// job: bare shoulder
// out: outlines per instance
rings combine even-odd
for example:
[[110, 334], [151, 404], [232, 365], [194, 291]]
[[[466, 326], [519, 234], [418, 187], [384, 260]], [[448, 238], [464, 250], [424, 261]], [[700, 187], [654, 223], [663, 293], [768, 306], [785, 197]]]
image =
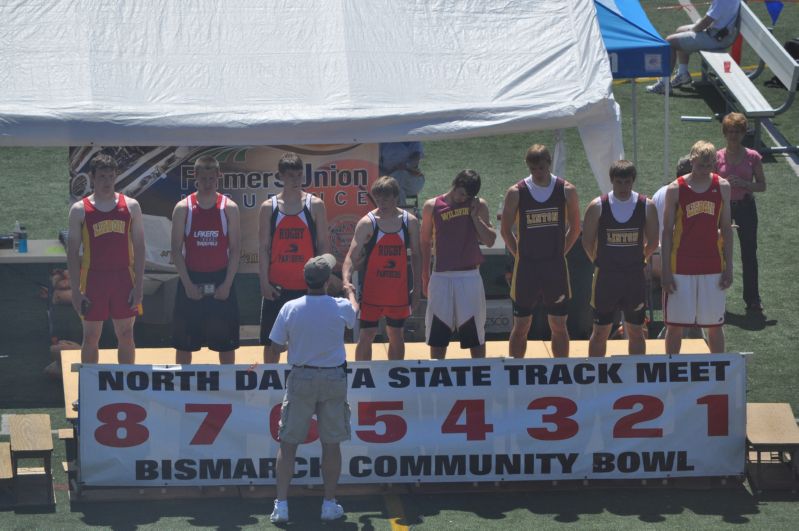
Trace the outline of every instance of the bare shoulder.
[[311, 201], [311, 207], [317, 206], [315, 207], [320, 208], [318, 207], [324, 208], [325, 206], [324, 201], [315, 195], [313, 194], [309, 194], [311, 198], [310, 203]]
[[232, 199], [228, 197], [225, 203], [225, 210], [229, 212], [234, 211], [238, 211], [239, 207], [237, 203]]
[[564, 179], [563, 178], [564, 185], [564, 189], [567, 191], [576, 191], [576, 188], [571, 182]]

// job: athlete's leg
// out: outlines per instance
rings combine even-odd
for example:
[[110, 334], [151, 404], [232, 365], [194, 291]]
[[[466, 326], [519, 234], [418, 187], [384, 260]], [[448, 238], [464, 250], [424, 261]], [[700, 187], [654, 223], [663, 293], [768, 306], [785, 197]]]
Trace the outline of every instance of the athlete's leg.
[[355, 361], [367, 361], [372, 359], [372, 345], [377, 333], [378, 329], [376, 326], [365, 328], [361, 327], [359, 331], [359, 336], [356, 350]]
[[711, 353], [721, 353], [725, 352], [725, 338], [723, 328], [723, 326], [707, 327], [708, 341], [708, 345]]
[[83, 336], [81, 348], [81, 363], [98, 363], [99, 356], [98, 349], [99, 341], [102, 331], [103, 321], [89, 321], [83, 320]]
[[182, 350], [176, 349], [176, 363], [181, 365], [188, 364], [192, 363], [192, 351]]
[[135, 317], [130, 317], [123, 319], [114, 319], [112, 320], [118, 343], [118, 360], [120, 364], [131, 364], [135, 363], [135, 348], [133, 332]]
[[388, 357], [389, 360], [403, 360], [405, 355], [405, 346], [403, 334], [403, 327], [396, 327], [387, 325], [385, 329], [389, 340]]
[[589, 341], [589, 347], [588, 352], [590, 357], [604, 357], [606, 354], [607, 340], [609, 336], [612, 324], [601, 325], [595, 323]]
[[624, 327], [628, 337], [628, 354], [646, 354], [646, 343], [643, 325], [638, 325], [627, 322]]
[[567, 316], [555, 315], [548, 315], [548, 321], [551, 332], [551, 337], [552, 353], [554, 357], [560, 358], [569, 356], [569, 344], [570, 340], [566, 324], [567, 320]]
[[679, 354], [680, 352], [683, 333], [683, 327], [676, 325], [666, 325], [665, 346], [666, 354]]
[[219, 352], [220, 364], [235, 364], [235, 350], [231, 350], [229, 351], [223, 351]]
[[513, 316], [513, 323], [509, 338], [509, 347], [510, 355], [515, 358], [522, 358], [525, 356], [527, 344], [527, 338], [532, 321], [532, 315], [528, 315], [524, 316]]

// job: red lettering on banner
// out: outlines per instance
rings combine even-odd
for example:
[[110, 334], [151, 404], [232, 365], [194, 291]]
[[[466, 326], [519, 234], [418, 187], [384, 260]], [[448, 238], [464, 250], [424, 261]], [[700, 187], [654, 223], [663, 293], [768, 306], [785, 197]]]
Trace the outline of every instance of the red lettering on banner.
[[356, 430], [356, 433], [362, 441], [370, 443], [389, 443], [398, 441], [404, 437], [407, 432], [407, 423], [401, 416], [393, 414], [377, 414], [379, 410], [398, 411], [402, 411], [404, 406], [402, 401], [379, 401], [377, 402], [359, 402], [358, 407], [358, 424], [365, 426], [374, 426], [378, 423], [382, 422], [385, 427], [384, 433], [380, 434], [373, 430]]
[[625, 416], [619, 419], [614, 426], [613, 434], [614, 438], [653, 438], [662, 437], [663, 433], [662, 428], [633, 428], [636, 424], [656, 419], [663, 413], [664, 407], [663, 402], [659, 399], [653, 396], [643, 395], [630, 395], [618, 399], [613, 406], [614, 410], [624, 409], [627, 410], [632, 409], [639, 404], [643, 407], [638, 411]]
[[[95, 440], [101, 445], [117, 448], [126, 448], [143, 444], [149, 437], [149, 430], [140, 423], [147, 418], [147, 411], [140, 405], [129, 403], [112, 403], [101, 407], [97, 412], [97, 419], [104, 424], [95, 429]], [[119, 437], [118, 433], [120, 429], [124, 429], [125, 437]], [[120, 419], [119, 414], [124, 414], [124, 418]]]
[[531, 401], [527, 408], [529, 410], [539, 410], [554, 407], [555, 411], [552, 413], [542, 415], [542, 422], [554, 424], [556, 428], [553, 432], [545, 428], [528, 428], [527, 431], [532, 438], [540, 440], [562, 440], [571, 438], [578, 433], [579, 429], [578, 423], [570, 417], [577, 413], [577, 403], [569, 399], [561, 397], [544, 397]]
[[[486, 439], [486, 433], [493, 432], [493, 424], [489, 424], [485, 422], [485, 404], [484, 400], [457, 400], [451, 410], [444, 422], [441, 429], [442, 433], [465, 433], [469, 441]], [[465, 412], [464, 423], [460, 424], [457, 422]]]
[[203, 412], [207, 413], [190, 443], [192, 445], [209, 445], [213, 443], [232, 412], [232, 404], [185, 404], [185, 409], [186, 413]]
[[[278, 403], [270, 410], [269, 422], [270, 432], [273, 440], [280, 442], [279, 433], [279, 423], [281, 416], [281, 408], [282, 404]], [[303, 444], [311, 443], [318, 439], [318, 432], [317, 419], [312, 417], [309, 427], [308, 433], [306, 439]]]
[[708, 426], [707, 433], [708, 436], [727, 436], [729, 433], [729, 422], [728, 395], [707, 395], [697, 399], [697, 404], [703, 405], [707, 406], [707, 421]]

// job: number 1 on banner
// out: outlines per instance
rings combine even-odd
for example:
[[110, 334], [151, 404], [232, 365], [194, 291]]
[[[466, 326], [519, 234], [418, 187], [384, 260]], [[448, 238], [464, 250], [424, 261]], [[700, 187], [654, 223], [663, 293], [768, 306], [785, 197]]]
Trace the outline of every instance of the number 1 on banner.
[[729, 433], [729, 422], [728, 395], [707, 395], [697, 399], [697, 404], [703, 405], [707, 406], [707, 436], [727, 436]]
[[209, 445], [213, 443], [232, 412], [232, 404], [185, 404], [185, 411], [188, 413], [203, 412], [207, 413], [190, 443], [190, 445]]
[[[442, 433], [465, 433], [468, 441], [477, 440], [486, 440], [486, 434], [493, 431], [493, 424], [489, 424], [485, 422], [485, 404], [484, 400], [457, 400], [451, 410], [441, 427]], [[463, 423], [458, 422], [465, 413], [465, 418]]]

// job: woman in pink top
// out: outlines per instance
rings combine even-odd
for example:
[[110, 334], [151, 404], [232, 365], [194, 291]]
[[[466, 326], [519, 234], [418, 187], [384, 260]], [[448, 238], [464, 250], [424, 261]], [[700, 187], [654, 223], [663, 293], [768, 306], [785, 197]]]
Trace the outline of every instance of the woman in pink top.
[[741, 250], [743, 286], [743, 296], [748, 312], [762, 313], [763, 307], [759, 292], [758, 281], [757, 242], [757, 231], [758, 219], [754, 193], [766, 191], [766, 184], [760, 154], [756, 151], [743, 147], [742, 142], [747, 130], [747, 121], [743, 114], [737, 113], [730, 113], [722, 121], [722, 133], [726, 140], [726, 147], [717, 151], [717, 169], [719, 174], [731, 183], [731, 214], [733, 222], [738, 226], [738, 234]]

